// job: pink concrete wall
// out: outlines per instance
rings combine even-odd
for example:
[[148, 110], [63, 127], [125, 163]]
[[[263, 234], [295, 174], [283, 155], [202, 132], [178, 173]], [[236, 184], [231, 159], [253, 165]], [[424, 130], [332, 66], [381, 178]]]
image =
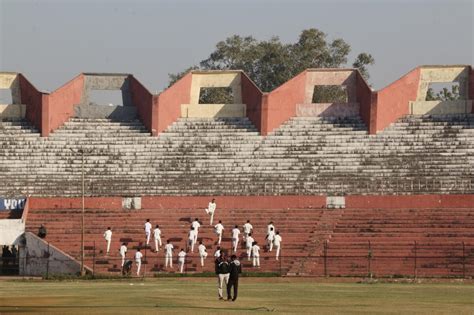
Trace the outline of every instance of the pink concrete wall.
[[140, 119], [147, 129], [152, 133], [153, 109], [153, 95], [134, 77], [130, 75], [129, 80], [131, 97], [133, 105], [137, 108], [137, 112]]
[[410, 209], [433, 208], [473, 208], [474, 202], [474, 195], [406, 195], [402, 196], [346, 196], [346, 208], [391, 209]]
[[33, 125], [42, 133], [42, 129], [43, 102], [43, 98], [47, 96], [40, 92], [21, 74], [19, 74], [20, 94], [21, 99], [21, 103], [26, 105], [26, 117], [29, 122]]
[[259, 131], [261, 131], [262, 121], [262, 96], [263, 94], [250, 78], [248, 78], [243, 72], [241, 75], [242, 101], [243, 103], [247, 105], [246, 113], [248, 118], [249, 118]]
[[158, 95], [153, 97], [153, 115], [156, 115], [156, 119], [153, 119], [153, 135], [157, 135], [165, 130], [170, 125], [178, 119], [181, 115], [181, 104], [190, 104], [190, 97], [192, 78], [192, 73], [190, 72], [170, 87]]
[[266, 135], [273, 130], [279, 127], [279, 126], [290, 118], [296, 116], [296, 104], [304, 103], [305, 97], [306, 71], [304, 71], [268, 94], [264, 94], [262, 105], [262, 124], [261, 131], [262, 135]]
[[409, 114], [409, 101], [414, 101], [416, 100], [420, 77], [420, 68], [416, 68], [398, 80], [381, 90], [377, 92], [376, 103], [374, 110], [375, 120], [375, 125], [370, 128], [372, 133], [382, 130], [402, 116]]
[[362, 76], [359, 71], [357, 71], [356, 80], [356, 97], [359, 104], [359, 114], [369, 130], [369, 133], [375, 133], [375, 131], [371, 130], [371, 126], [375, 124], [375, 112], [373, 109], [375, 106], [375, 97], [373, 97], [373, 93], [371, 89], [365, 80]]
[[43, 112], [43, 130], [42, 132], [43, 136], [47, 136], [53, 131], [62, 125], [74, 115], [74, 105], [79, 104], [82, 98], [84, 87], [84, 75], [81, 74], [75, 78], [56, 90], [47, 97]]

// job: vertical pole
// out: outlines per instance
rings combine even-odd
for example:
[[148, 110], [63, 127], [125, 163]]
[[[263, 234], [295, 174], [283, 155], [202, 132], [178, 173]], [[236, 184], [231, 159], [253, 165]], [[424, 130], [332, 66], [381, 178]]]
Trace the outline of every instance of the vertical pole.
[[462, 268], [463, 272], [463, 278], [467, 277], [466, 276], [466, 268], [465, 264], [466, 260], [465, 253], [465, 244], [463, 240], [462, 245], [462, 260], [463, 270]]
[[367, 254], [368, 262], [368, 274], [369, 278], [372, 278], [371, 267], [371, 257], [372, 259], [371, 243], [369, 239], [368, 244], [368, 256]]
[[147, 260], [147, 250], [148, 244], [147, 246], [145, 241], [145, 251], [143, 265], [143, 278], [144, 278], [146, 274]]
[[46, 279], [49, 279], [49, 265], [50, 249], [50, 245], [48, 241], [47, 251], [47, 255], [46, 268]]
[[418, 242], [414, 241], [414, 277], [416, 280], [417, 276], [417, 243]]
[[81, 170], [82, 176], [82, 205], [81, 226], [81, 276], [84, 276], [85, 272], [84, 267], [84, 255], [85, 257], [84, 248], [84, 224], [85, 204], [85, 191], [84, 170], [84, 149], [81, 150], [82, 156], [82, 166]]
[[325, 240], [323, 248], [323, 253], [324, 257], [323, 255], [324, 263], [324, 276], [326, 277], [328, 276], [327, 267], [327, 257], [328, 247], [327, 240]]
[[94, 240], [93, 247], [93, 270], [92, 277], [95, 278], [95, 271], [96, 255], [96, 245]]

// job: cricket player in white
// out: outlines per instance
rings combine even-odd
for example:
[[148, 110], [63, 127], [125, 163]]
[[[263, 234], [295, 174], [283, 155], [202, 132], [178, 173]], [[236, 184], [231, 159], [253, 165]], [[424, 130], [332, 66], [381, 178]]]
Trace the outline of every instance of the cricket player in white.
[[158, 252], [159, 250], [159, 246], [162, 246], [161, 235], [161, 230], [159, 229], [159, 225], [156, 225], [156, 226], [153, 232], [154, 236], [155, 247], [155, 251]]
[[252, 246], [254, 241], [255, 241], [253, 237], [251, 232], [247, 237], [246, 242], [246, 249], [247, 253], [248, 261], [250, 261], [250, 259], [252, 252]]
[[183, 273], [185, 261], [186, 253], [183, 249], [182, 248], [178, 255], [178, 261], [180, 272], [181, 273]]
[[197, 240], [196, 232], [194, 228], [192, 226], [188, 234], [188, 245], [191, 249], [191, 252], [195, 251], [194, 250], [194, 246]]
[[237, 225], [235, 225], [234, 229], [232, 231], [232, 240], [233, 252], [235, 253], [237, 250], [239, 240], [240, 230], [239, 230]]
[[250, 233], [252, 233], [253, 227], [250, 223], [250, 220], [246, 220], [248, 221], [243, 225], [243, 239], [245, 242]]
[[280, 250], [282, 238], [281, 237], [279, 234], [279, 231], [277, 231], [273, 241], [276, 249], [276, 260], [279, 260]]
[[170, 242], [168, 239], [166, 246], [165, 244], [165, 268], [168, 267], [168, 263], [169, 265], [169, 267], [172, 268], [172, 255], [174, 247]]
[[121, 255], [122, 261], [121, 266], [123, 267], [124, 265], [127, 249], [126, 243], [122, 243], [122, 244], [119, 251], [120, 253], [120, 257]]
[[150, 222], [150, 219], [147, 219], [145, 224], [144, 227], [145, 232], [146, 236], [146, 245], [150, 244], [149, 243], [151, 233], [152, 225]]
[[106, 231], [105, 231], [103, 235], [106, 241], [107, 246], [106, 253], [108, 256], [110, 249], [111, 242], [112, 236], [112, 232], [110, 227], [108, 227]]
[[224, 230], [224, 225], [223, 227], [222, 222], [223, 221], [219, 220], [219, 223], [215, 225], [215, 232], [218, 236], [218, 245], [222, 244], [221, 243], [223, 230]]
[[253, 266], [256, 267], [260, 267], [260, 262], [259, 257], [260, 247], [258, 246], [256, 241], [254, 242], [253, 243], [252, 250], [253, 262]]
[[141, 267], [141, 260], [143, 256], [143, 255], [140, 251], [140, 249], [137, 249], [137, 252], [135, 254], [135, 261], [137, 265], [137, 276], [139, 276]]
[[206, 250], [206, 246], [200, 240], [200, 245], [198, 247], [199, 254], [200, 256], [201, 265], [203, 268], [204, 264], [204, 260], [207, 258], [208, 254]]
[[215, 199], [212, 199], [210, 203], [209, 201], [208, 208], [205, 209], [205, 210], [208, 215], [210, 215], [210, 224], [212, 227], [214, 214], [215, 213], [216, 207]]
[[267, 226], [267, 236], [272, 228], [274, 232], [275, 230], [275, 226], [274, 226], [272, 221], [271, 220]]
[[201, 223], [200, 225], [198, 218], [196, 218], [195, 221], [193, 221], [191, 225], [194, 229], [196, 235], [196, 239], [198, 236], [200, 226], [201, 228]]
[[216, 258], [220, 257], [221, 252], [221, 248], [218, 246], [216, 249], [215, 254], [214, 252], [214, 257]]
[[273, 243], [275, 235], [274, 229], [272, 228], [271, 227], [266, 237], [267, 242], [267, 246], [268, 246], [270, 252], [272, 251], [273, 247]]

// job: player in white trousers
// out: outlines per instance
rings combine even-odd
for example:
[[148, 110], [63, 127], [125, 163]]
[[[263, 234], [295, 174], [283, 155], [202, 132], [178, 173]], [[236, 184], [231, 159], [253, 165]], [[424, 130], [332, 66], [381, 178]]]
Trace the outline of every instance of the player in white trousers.
[[216, 251], [214, 253], [214, 257], [216, 258], [220, 257], [221, 253], [221, 249], [220, 246], [217, 246]]
[[182, 248], [180, 252], [178, 254], [178, 262], [180, 273], [183, 273], [185, 263], [186, 251], [185, 253], [184, 248]]
[[252, 263], [254, 267], [260, 267], [260, 261], [259, 256], [260, 248], [257, 243], [258, 242], [254, 241], [252, 247], [252, 251], [253, 263]]
[[224, 225], [223, 227], [222, 222], [223, 221], [219, 220], [219, 223], [215, 225], [214, 230], [215, 228], [215, 232], [218, 236], [218, 243], [216, 244], [220, 245], [221, 244], [223, 229], [224, 231]]
[[188, 249], [191, 248], [191, 252], [195, 251], [194, 250], [194, 246], [197, 240], [196, 232], [194, 228], [192, 226], [188, 234]]
[[279, 231], [277, 231], [273, 241], [276, 249], [276, 260], [279, 260], [280, 251], [282, 239], [280, 235], [279, 236]]
[[153, 230], [155, 246], [155, 252], [157, 252], [159, 251], [159, 247], [162, 246], [161, 235], [161, 231], [159, 227], [159, 225], [156, 225], [155, 229]]
[[275, 230], [275, 226], [274, 226], [272, 221], [271, 220], [267, 226], [267, 236], [272, 228], [274, 232]]
[[199, 229], [201, 226], [201, 225], [198, 218], [195, 218], [195, 219], [192, 223], [191, 225], [194, 229], [196, 235], [196, 239], [198, 237]]
[[136, 253], [135, 254], [135, 261], [137, 265], [137, 273], [136, 273], [138, 277], [140, 275], [141, 263], [142, 263], [141, 260], [143, 256], [143, 254], [141, 253], [139, 248], [138, 248]]
[[167, 244], [165, 246], [165, 268], [169, 267], [168, 266], [168, 264], [171, 269], [172, 267], [172, 256], [174, 248], [174, 247], [170, 242], [170, 240], [167, 240]]
[[253, 226], [251, 225], [250, 220], [246, 220], [248, 221], [243, 225], [243, 240], [246, 241], [246, 239], [253, 230]]
[[123, 267], [124, 265], [126, 254], [128, 250], [126, 244], [127, 243], [122, 243], [122, 244], [119, 251], [120, 253], [120, 255], [122, 259], [121, 266]]
[[266, 237], [267, 243], [267, 247], [269, 249], [267, 250], [271, 252], [273, 248], [273, 240], [274, 242], [275, 233], [273, 227], [271, 227]]
[[216, 206], [215, 200], [214, 197], [208, 205], [208, 208], [205, 209], [205, 211], [209, 216], [210, 214], [210, 223], [211, 227], [213, 223], [214, 212], [215, 214]]
[[152, 225], [150, 222], [150, 219], [147, 219], [145, 225], [144, 223], [144, 227], [146, 238], [146, 245], [149, 245], [150, 237], [151, 233]]
[[204, 260], [207, 258], [208, 254], [206, 250], [206, 246], [200, 240], [199, 244], [198, 249], [200, 257], [201, 267], [205, 266], [204, 265]]
[[110, 249], [110, 248], [112, 237], [112, 232], [110, 227], [108, 227], [106, 231], [105, 231], [103, 235], [105, 240], [106, 240], [106, 253], [108, 256]]
[[237, 224], [234, 228], [232, 231], [232, 245], [234, 254], [236, 251], [237, 253], [237, 249], [239, 240], [240, 231]]
[[247, 236], [246, 241], [246, 248], [248, 260], [249, 262], [251, 257], [252, 251], [252, 246], [254, 241], [255, 241], [253, 237], [252, 238], [252, 233], [251, 233]]

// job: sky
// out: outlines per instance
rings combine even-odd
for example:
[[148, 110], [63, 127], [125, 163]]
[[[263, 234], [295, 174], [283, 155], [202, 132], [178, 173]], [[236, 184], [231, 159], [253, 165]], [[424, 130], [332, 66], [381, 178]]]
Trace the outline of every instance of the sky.
[[169, 73], [176, 73], [208, 57], [215, 47], [216, 43], [234, 34], [245, 36], [249, 34], [261, 41], [277, 35], [285, 43], [295, 42], [303, 29], [316, 28], [328, 34], [328, 39], [342, 38], [352, 46], [348, 62], [349, 68], [358, 52], [369, 52], [375, 59], [375, 65], [369, 68], [373, 88], [380, 89], [394, 81], [418, 65], [431, 64], [474, 64], [474, 0], [421, 1], [351, 0], [315, 1], [289, 0], [201, 0], [187, 1], [177, 0], [163, 1], [141, 0], [126, 1], [100, 0], [0, 0], [0, 71], [22, 72], [40, 90], [53, 91], [82, 72], [106, 72], [133, 73], [153, 94], [167, 87]]

